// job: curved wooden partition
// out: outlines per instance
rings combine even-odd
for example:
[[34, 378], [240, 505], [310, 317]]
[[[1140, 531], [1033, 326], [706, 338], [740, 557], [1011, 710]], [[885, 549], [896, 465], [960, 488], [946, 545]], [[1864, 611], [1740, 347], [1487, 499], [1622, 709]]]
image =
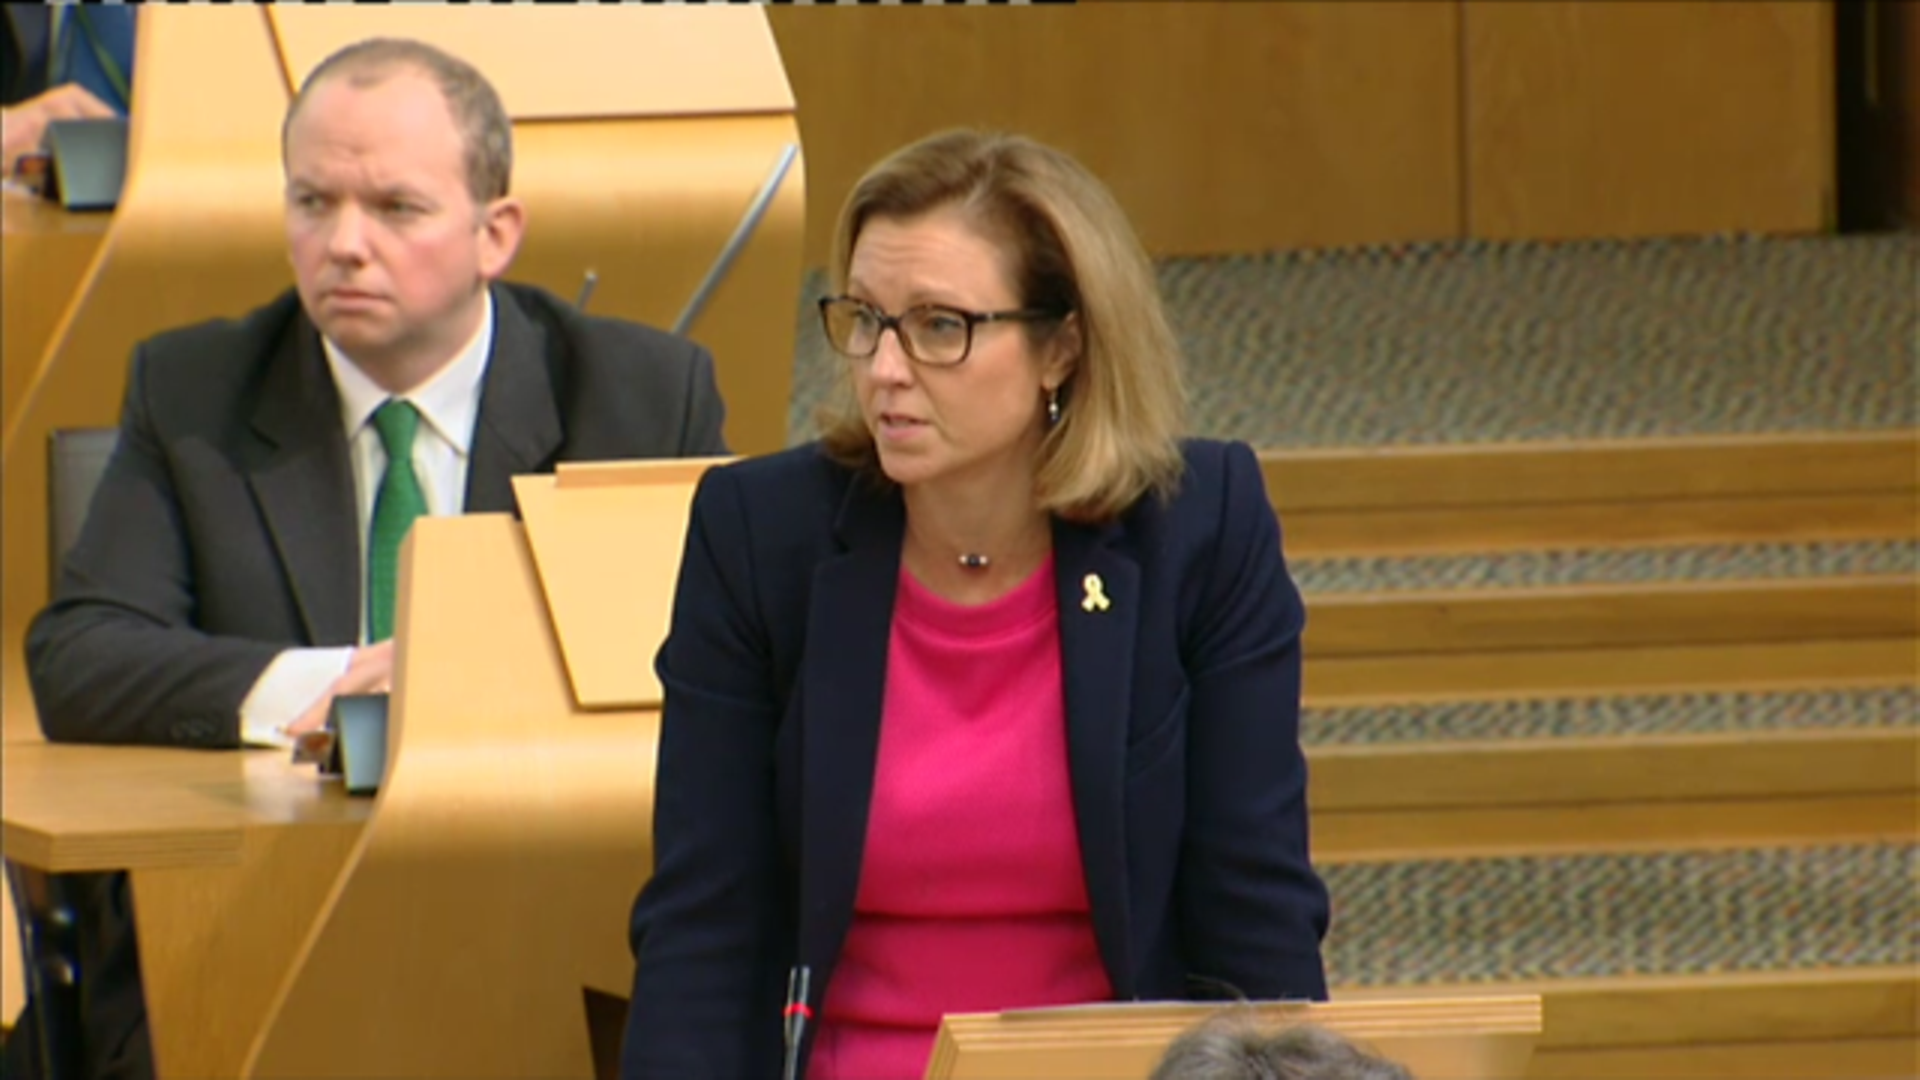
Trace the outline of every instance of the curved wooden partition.
[[358, 849], [278, 999], [244, 1074], [251, 1077], [593, 1077], [584, 990], [626, 996], [632, 967], [624, 936], [630, 903], [651, 867], [651, 801], [658, 714], [651, 710], [584, 711], [576, 707], [524, 528], [503, 515], [420, 520], [405, 541], [397, 638], [399, 651], [388, 772]]

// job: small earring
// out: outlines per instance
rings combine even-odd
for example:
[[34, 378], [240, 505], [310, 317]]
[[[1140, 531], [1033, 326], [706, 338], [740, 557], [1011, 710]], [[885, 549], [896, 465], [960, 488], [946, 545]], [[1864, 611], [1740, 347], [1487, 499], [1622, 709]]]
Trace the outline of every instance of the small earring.
[[1061, 406], [1059, 400], [1059, 390], [1055, 388], [1048, 392], [1047, 405], [1047, 415], [1049, 426], [1057, 425], [1061, 418]]

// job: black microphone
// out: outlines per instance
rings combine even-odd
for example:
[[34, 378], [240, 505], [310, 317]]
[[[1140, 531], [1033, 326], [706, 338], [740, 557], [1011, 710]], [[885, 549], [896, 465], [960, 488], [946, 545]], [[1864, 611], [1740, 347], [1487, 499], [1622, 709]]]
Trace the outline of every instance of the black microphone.
[[800, 964], [790, 969], [787, 1002], [783, 1013], [785, 1042], [785, 1050], [782, 1074], [784, 1080], [798, 1080], [799, 1072], [800, 1049], [807, 1025], [813, 1014], [808, 1002], [810, 991], [810, 967]]

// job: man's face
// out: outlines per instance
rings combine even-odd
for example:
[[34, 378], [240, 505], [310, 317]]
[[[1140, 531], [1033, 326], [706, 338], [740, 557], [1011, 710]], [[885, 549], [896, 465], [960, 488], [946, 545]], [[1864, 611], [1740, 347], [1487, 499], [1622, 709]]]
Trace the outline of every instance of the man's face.
[[518, 242], [518, 217], [505, 199], [477, 206], [467, 186], [463, 139], [440, 90], [424, 73], [400, 68], [369, 86], [354, 86], [350, 75], [335, 76], [314, 87], [288, 129], [285, 148], [287, 237], [303, 306], [320, 330], [363, 366], [398, 365], [422, 360], [445, 361], [477, 330], [483, 285], [504, 271]]

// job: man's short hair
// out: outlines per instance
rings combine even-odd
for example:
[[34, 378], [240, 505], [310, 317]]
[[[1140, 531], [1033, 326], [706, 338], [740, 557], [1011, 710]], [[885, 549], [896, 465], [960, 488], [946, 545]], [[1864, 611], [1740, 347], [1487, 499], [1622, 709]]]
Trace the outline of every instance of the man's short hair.
[[1246, 1015], [1228, 1013], [1217, 1016], [1183, 1034], [1171, 1044], [1149, 1080], [1415, 1080], [1403, 1066], [1369, 1053], [1331, 1031], [1313, 1024], [1297, 1024], [1274, 1030], [1263, 1028]]
[[396, 38], [372, 38], [349, 45], [326, 57], [306, 78], [287, 109], [282, 132], [283, 157], [291, 124], [316, 86], [331, 78], [344, 77], [355, 87], [374, 86], [397, 72], [412, 71], [425, 75], [437, 85], [461, 133], [467, 184], [475, 202], [482, 205], [509, 194], [512, 163], [512, 125], [492, 84], [471, 64], [422, 41]]

